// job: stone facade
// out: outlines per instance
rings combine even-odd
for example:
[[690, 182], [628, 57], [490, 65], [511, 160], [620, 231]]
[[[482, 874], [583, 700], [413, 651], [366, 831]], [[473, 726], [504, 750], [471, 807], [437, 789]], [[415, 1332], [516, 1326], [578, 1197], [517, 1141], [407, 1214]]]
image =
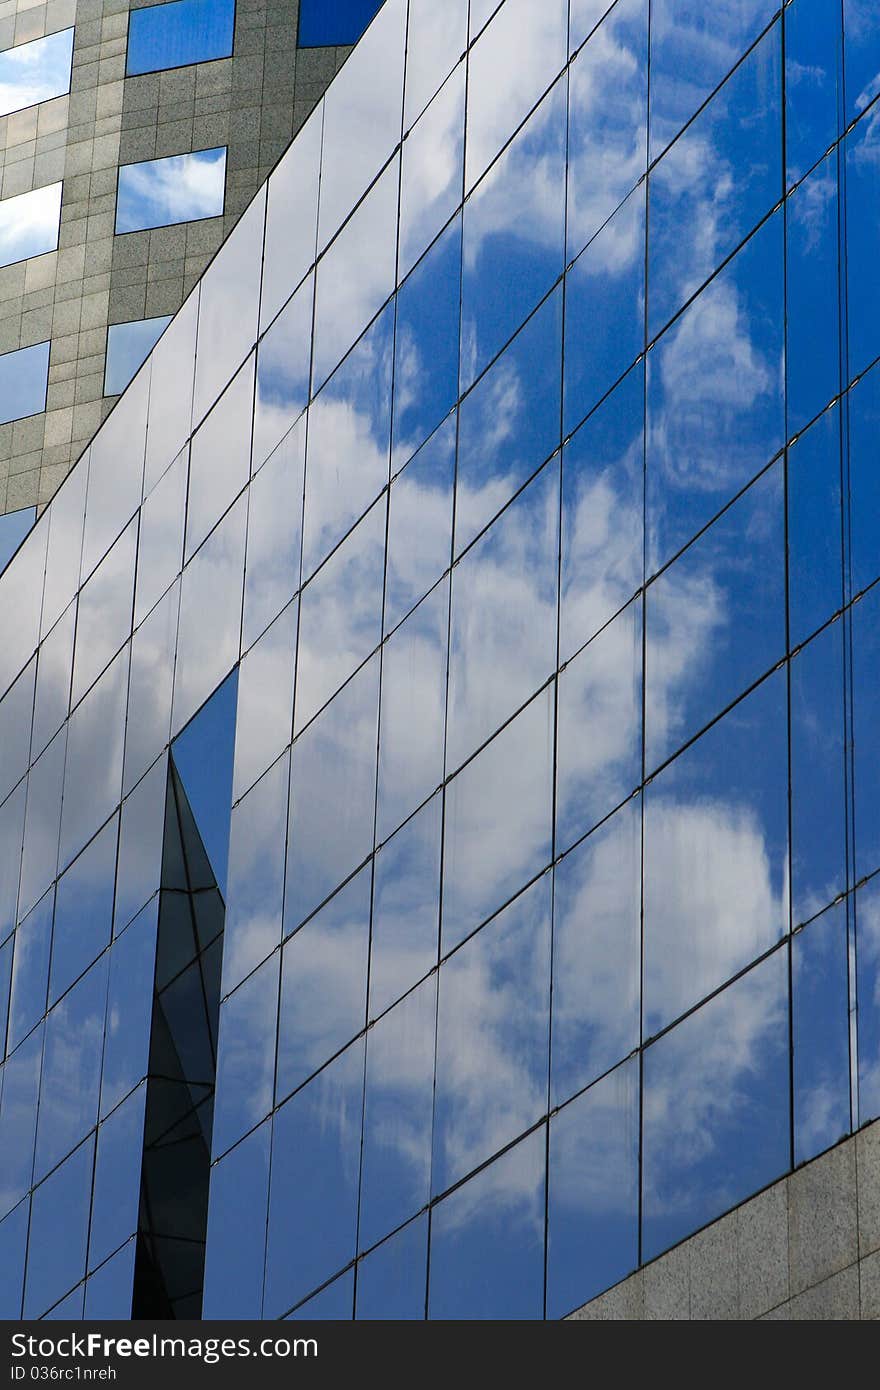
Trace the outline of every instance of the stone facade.
[[[0, 51], [75, 25], [71, 93], [0, 118], [0, 197], [7, 198], [63, 179], [59, 249], [0, 268], [0, 353], [51, 340], [46, 413], [0, 425], [0, 513], [47, 502], [117, 399], [103, 395], [107, 334], [110, 324], [174, 314], [349, 52], [349, 48], [296, 49], [298, 0], [237, 0], [232, 57], [144, 75], [125, 77], [129, 11], [151, 0], [5, 0], [0, 5]], [[119, 165], [227, 145], [225, 215], [114, 237], [117, 177]]]
[[750, 1200], [571, 1315], [573, 1320], [880, 1320], [880, 1122], [876, 1122]]

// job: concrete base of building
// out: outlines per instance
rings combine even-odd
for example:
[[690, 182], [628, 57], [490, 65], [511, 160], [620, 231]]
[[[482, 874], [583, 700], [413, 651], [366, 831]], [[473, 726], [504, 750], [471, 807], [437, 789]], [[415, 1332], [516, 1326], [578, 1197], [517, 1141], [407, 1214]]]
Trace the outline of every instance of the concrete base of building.
[[880, 1120], [794, 1172], [573, 1313], [572, 1320], [749, 1319], [806, 1320], [880, 1320]]

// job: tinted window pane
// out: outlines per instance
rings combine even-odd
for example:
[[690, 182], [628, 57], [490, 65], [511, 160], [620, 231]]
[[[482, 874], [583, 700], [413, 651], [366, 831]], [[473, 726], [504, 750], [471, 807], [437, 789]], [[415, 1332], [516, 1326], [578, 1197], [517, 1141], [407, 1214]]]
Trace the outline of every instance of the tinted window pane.
[[789, 197], [787, 207], [787, 431], [790, 436], [801, 431], [840, 389], [840, 306], [838, 226], [838, 151], [832, 152]]
[[50, 985], [50, 1004], [59, 997], [86, 969], [109, 942], [112, 927], [114, 878], [117, 858], [118, 816], [112, 820], [62, 876], [57, 886]]
[[844, 1137], [850, 1130], [850, 1087], [847, 910], [844, 904], [827, 911], [794, 937], [792, 945], [795, 1165], [809, 1160]]
[[0, 520], [0, 574], [4, 569], [24, 538], [28, 534], [36, 519], [36, 508], [29, 507], [5, 514]]
[[299, 10], [300, 14], [299, 45], [303, 47], [354, 44], [382, 4], [382, 0], [339, 0], [332, 6], [328, 6], [325, 0], [302, 0]]
[[28, 1227], [29, 1203], [23, 1202], [10, 1215], [0, 1222], [0, 1299], [0, 1315], [6, 1321], [18, 1320], [21, 1314], [21, 1302], [23, 1287]]
[[202, 1315], [205, 1319], [236, 1318], [259, 1318], [262, 1305], [271, 1130], [271, 1122], [267, 1122], [229, 1153], [211, 1172], [204, 1293]]
[[846, 887], [846, 818], [845, 698], [844, 687], [845, 665], [842, 625], [836, 622], [813, 639], [791, 662], [791, 804], [792, 852], [791, 885], [793, 926], [804, 922], [829, 905]]
[[[104, 390], [107, 395], [121, 393], [132, 379], [172, 319], [169, 315], [112, 325], [108, 330]], [[134, 11], [136, 15], [148, 11]]]
[[48, 376], [49, 342], [0, 355], [0, 424], [41, 412], [45, 407]]
[[841, 7], [835, 4], [817, 6], [806, 0], [799, 0], [785, 10], [786, 152], [787, 177], [790, 184], [801, 178], [823, 152], [829, 148], [838, 133], [841, 113], [842, 59]]
[[58, 243], [61, 191], [61, 183], [57, 183], [0, 201], [0, 266], [54, 250]]
[[375, 1018], [431, 969], [436, 962], [438, 953], [442, 796], [438, 795], [381, 847], [375, 860], [370, 979], [370, 1015]]
[[62, 95], [69, 90], [71, 69], [74, 29], [70, 28], [10, 49], [0, 55], [0, 116]]
[[301, 280], [315, 259], [316, 247], [320, 163], [324, 113], [322, 101], [300, 131], [268, 182], [265, 247], [261, 296], [260, 328], [265, 328]]
[[190, 448], [190, 467], [187, 512], [185, 557], [187, 561], [248, 481], [250, 470], [251, 422], [254, 382], [254, 354], [245, 364], [194, 435]]
[[425, 1296], [427, 1273], [427, 1218], [422, 1218], [412, 1223], [376, 1249], [360, 1263], [358, 1270], [356, 1318], [360, 1320], [420, 1320], [425, 1318]]
[[152, 986], [155, 973], [158, 899], [153, 899], [115, 942], [111, 951], [101, 1086], [101, 1115], [109, 1113], [147, 1073], [152, 1011]]
[[39, 1179], [66, 1155], [97, 1121], [109, 958], [105, 954], [52, 1011], [47, 1018], [41, 1087], [41, 1101], [34, 1178]]
[[453, 414], [433, 435], [392, 483], [390, 494], [385, 591], [385, 631], [389, 632], [428, 590], [451, 562], [453, 480], [456, 442], [456, 420]]
[[116, 234], [221, 215], [224, 207], [226, 147], [212, 149], [121, 166], [119, 173], [116, 225]]
[[98, 1133], [89, 1246], [89, 1267], [94, 1268], [122, 1245], [137, 1229], [140, 1191], [140, 1171], [144, 1140], [144, 1112], [147, 1088], [145, 1083], [101, 1125]]
[[862, 1124], [880, 1115], [880, 989], [880, 879], [874, 878], [855, 894], [857, 946], [858, 1054], [858, 1123]]
[[14, 1052], [9, 1055], [4, 1068], [2, 1102], [0, 1106], [0, 1136], [2, 1140], [3, 1164], [0, 1174], [0, 1210], [5, 1215], [29, 1189], [32, 1181], [35, 1137], [43, 1044], [43, 1030], [42, 1025]]
[[172, 0], [172, 2], [132, 11], [130, 18], [126, 62], [126, 75], [143, 73], [221, 58], [231, 55], [235, 6], [234, 0]]
[[85, 1275], [94, 1147], [93, 1138], [79, 1148], [35, 1193], [32, 1202], [29, 1253], [24, 1305], [25, 1316], [32, 1319], [41, 1315]]
[[222, 1154], [272, 1109], [278, 997], [279, 958], [277, 952], [226, 1000], [221, 1007], [217, 1064], [217, 1088], [212, 1136], [212, 1150], [215, 1155]]
[[280, 943], [281, 939], [285, 844], [278, 828], [286, 823], [288, 803], [289, 759], [286, 754], [251, 790], [233, 810], [231, 820], [228, 881], [223, 958], [223, 990], [229, 992]]

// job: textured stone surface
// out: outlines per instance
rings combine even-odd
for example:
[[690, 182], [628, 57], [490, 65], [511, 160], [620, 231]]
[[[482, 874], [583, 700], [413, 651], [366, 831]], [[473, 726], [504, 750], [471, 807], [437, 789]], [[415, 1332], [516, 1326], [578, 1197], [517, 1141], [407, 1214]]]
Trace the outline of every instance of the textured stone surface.
[[876, 1122], [761, 1193], [572, 1314], [572, 1320], [710, 1319], [715, 1320], [880, 1320], [880, 1120]]

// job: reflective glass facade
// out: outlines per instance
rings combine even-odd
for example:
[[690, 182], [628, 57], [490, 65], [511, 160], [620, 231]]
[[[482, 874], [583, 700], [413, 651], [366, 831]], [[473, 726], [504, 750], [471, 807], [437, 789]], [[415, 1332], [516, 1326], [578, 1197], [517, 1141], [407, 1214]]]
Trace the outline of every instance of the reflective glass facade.
[[[11, 980], [0, 1108], [2, 1289], [12, 1309], [106, 1317], [159, 1306], [206, 1317], [558, 1318], [880, 1113], [878, 439], [880, 322], [872, 274], [880, 196], [875, 149], [880, 32], [856, 4], [730, 0], [704, 19], [679, 1], [389, 0], [0, 580], [0, 979]], [[187, 1141], [190, 1227], [166, 1200], [172, 1135]], [[191, 767], [230, 771], [206, 791]]]

